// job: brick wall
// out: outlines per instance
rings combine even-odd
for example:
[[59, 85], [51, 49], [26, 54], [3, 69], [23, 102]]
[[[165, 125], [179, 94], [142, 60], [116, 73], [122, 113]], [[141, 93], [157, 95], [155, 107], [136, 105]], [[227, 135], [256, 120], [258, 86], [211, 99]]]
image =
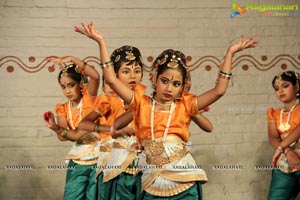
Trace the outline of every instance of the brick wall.
[[[110, 51], [124, 44], [136, 45], [141, 51], [148, 66], [152, 63], [147, 58], [154, 57], [167, 48], [175, 48], [192, 57], [190, 64], [205, 56], [214, 56], [205, 58], [205, 62], [196, 65], [192, 72], [193, 92], [199, 94], [213, 87], [217, 72], [217, 64], [224, 54], [228, 46], [237, 40], [240, 34], [256, 37], [260, 44], [256, 49], [245, 50], [234, 57], [241, 62], [234, 65], [233, 76], [227, 93], [223, 98], [211, 106], [211, 111], [207, 115], [214, 125], [214, 132], [205, 134], [194, 125], [191, 126], [193, 149], [197, 161], [208, 174], [209, 182], [203, 186], [204, 199], [214, 199], [235, 200], [239, 199], [252, 200], [266, 199], [271, 174], [270, 170], [255, 170], [256, 165], [270, 165], [272, 149], [268, 142], [265, 114], [268, 107], [280, 105], [275, 97], [270, 83], [275, 74], [285, 69], [300, 70], [300, 30], [299, 25], [300, 11], [295, 12], [297, 16], [286, 17], [262, 16], [260, 11], [247, 11], [243, 15], [230, 19], [232, 1], [205, 1], [155, 0], [149, 1], [117, 0], [113, 1], [95, 0], [82, 1], [78, 0], [25, 0], [0, 0], [0, 116], [0, 199], [62, 199], [65, 176], [65, 170], [48, 170], [47, 166], [64, 165], [63, 157], [71, 147], [71, 142], [59, 142], [54, 134], [44, 126], [42, 118], [43, 111], [54, 110], [55, 104], [65, 100], [57, 82], [57, 70], [53, 72], [42, 62], [46, 56], [58, 56], [73, 55], [82, 59], [91, 56], [98, 56], [98, 49], [96, 43], [74, 32], [73, 27], [81, 22], [93, 21], [95, 25], [105, 36]], [[262, 1], [254, 0], [240, 4], [245, 8], [246, 3], [259, 4], [279, 4], [283, 1]], [[288, 0], [285, 4], [300, 4], [295, 0]], [[234, 166], [237, 170], [225, 170], [223, 166], [227, 167]], [[145, 74], [144, 83], [150, 85]], [[26, 170], [14, 170], [23, 166]], [[251, 55], [243, 58], [242, 55]]]

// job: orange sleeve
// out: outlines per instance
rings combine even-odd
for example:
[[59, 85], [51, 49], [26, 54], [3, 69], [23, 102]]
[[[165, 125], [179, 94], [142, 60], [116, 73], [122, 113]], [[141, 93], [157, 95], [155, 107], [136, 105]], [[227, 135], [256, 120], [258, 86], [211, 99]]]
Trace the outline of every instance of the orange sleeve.
[[184, 103], [186, 110], [188, 114], [188, 115], [193, 116], [197, 114], [198, 113], [197, 96], [193, 95], [194, 94], [185, 93], [182, 95], [182, 99]]
[[67, 116], [67, 115], [64, 104], [57, 104], [55, 110], [56, 114], [59, 115]]
[[84, 100], [82, 101], [84, 101], [86, 106], [90, 106], [93, 105], [97, 98], [97, 96], [94, 96], [90, 95], [87, 89], [87, 86], [84, 86], [82, 90], [82, 96]]
[[273, 108], [269, 108], [267, 112], [267, 121], [270, 122], [276, 122], [276, 119], [274, 115], [274, 109]]
[[94, 105], [94, 109], [96, 112], [100, 112], [101, 114], [105, 116], [107, 113], [111, 111], [111, 106], [109, 102], [107, 97], [105, 95], [101, 95], [99, 96], [98, 96], [96, 100]]

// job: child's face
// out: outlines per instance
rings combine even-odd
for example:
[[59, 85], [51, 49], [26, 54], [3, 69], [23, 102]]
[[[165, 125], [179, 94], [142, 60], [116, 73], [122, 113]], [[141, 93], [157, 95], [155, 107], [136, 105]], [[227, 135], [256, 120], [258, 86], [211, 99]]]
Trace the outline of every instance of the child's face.
[[130, 64], [132, 65], [126, 65], [129, 63], [125, 62], [122, 62], [121, 66], [117, 73], [117, 76], [119, 80], [125, 84], [130, 88], [133, 88], [135, 85], [140, 84], [140, 83], [142, 79], [142, 68], [140, 65], [136, 65], [136, 63]]
[[291, 82], [282, 80], [276, 80], [274, 84], [274, 86], [275, 94], [280, 101], [284, 103], [288, 103], [296, 99], [297, 87], [292, 84]]
[[81, 98], [80, 85], [79, 83], [78, 83], [74, 80], [68, 76], [64, 76], [60, 78], [60, 85], [64, 94], [69, 100], [79, 102]]
[[182, 79], [183, 79], [182, 75], [179, 70], [175, 69], [168, 69], [165, 71], [157, 77], [156, 86], [156, 93], [155, 97], [160, 101], [163, 102], [167, 102], [172, 101], [176, 98], [177, 98], [183, 87], [183, 83]]

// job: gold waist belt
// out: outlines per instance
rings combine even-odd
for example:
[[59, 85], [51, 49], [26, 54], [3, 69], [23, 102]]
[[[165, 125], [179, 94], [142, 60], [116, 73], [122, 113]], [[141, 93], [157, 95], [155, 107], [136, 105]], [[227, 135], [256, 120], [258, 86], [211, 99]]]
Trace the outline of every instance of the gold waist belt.
[[100, 148], [100, 152], [111, 152], [111, 147], [103, 145], [101, 145]]
[[164, 150], [163, 142], [159, 141], [152, 140], [147, 143], [145, 143], [146, 145], [144, 146], [146, 157], [146, 162], [149, 164], [158, 166], [162, 166], [169, 163], [179, 160], [186, 155], [187, 155], [188, 151], [187, 149], [183, 147], [178, 149], [172, 155], [165, 157], [167, 156], [163, 156]]
[[97, 140], [97, 138], [93, 136], [88, 135], [86, 136], [85, 136], [77, 141], [77, 144], [81, 144], [82, 145], [95, 143]]

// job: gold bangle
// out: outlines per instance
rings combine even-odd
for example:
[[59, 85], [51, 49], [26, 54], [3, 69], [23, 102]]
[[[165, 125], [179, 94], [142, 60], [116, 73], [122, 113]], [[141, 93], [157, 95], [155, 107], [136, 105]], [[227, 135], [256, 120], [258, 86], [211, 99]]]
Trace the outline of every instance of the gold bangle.
[[282, 154], [283, 152], [283, 148], [280, 146], [278, 146], [277, 148]]
[[113, 124], [110, 128], [110, 132], [111, 136], [115, 135], [116, 134], [116, 130], [114, 129]]
[[100, 123], [99, 122], [95, 124], [94, 131], [98, 133], [102, 132], [100, 130]]
[[67, 138], [68, 132], [67, 128], [66, 130], [65, 128], [64, 131], [60, 134], [63, 138]]
[[284, 151], [285, 156], [291, 149], [292, 148], [286, 148]]

